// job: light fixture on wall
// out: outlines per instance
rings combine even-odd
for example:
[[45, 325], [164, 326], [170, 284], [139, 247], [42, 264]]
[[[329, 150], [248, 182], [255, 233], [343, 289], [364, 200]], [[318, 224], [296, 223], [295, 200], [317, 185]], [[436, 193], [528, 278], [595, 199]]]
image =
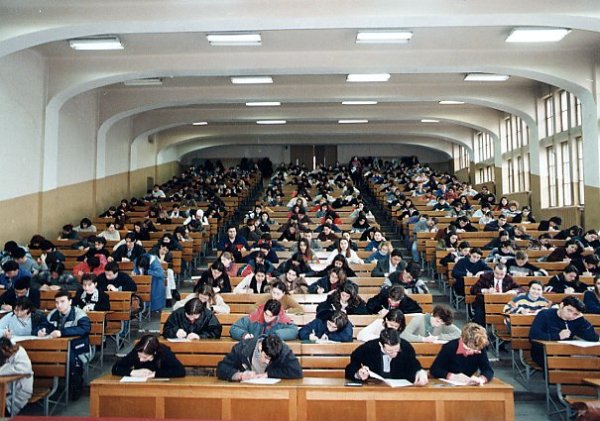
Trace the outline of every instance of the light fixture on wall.
[[499, 74], [483, 73], [470, 73], [465, 76], [464, 81], [487, 82], [499, 82], [508, 80], [510, 76], [506, 75]]
[[273, 80], [271, 76], [240, 76], [238, 77], [231, 77], [230, 79], [232, 84], [272, 84]]
[[111, 35], [105, 35], [101, 36], [89, 37], [71, 39], [68, 41], [71, 48], [75, 50], [102, 51], [100, 50], [120, 50], [125, 49], [118, 36]]
[[424, 123], [439, 123], [440, 121], [441, 120], [433, 119], [421, 119], [421, 122]]
[[438, 102], [440, 103], [438, 104], [443, 105], [460, 105], [465, 103], [463, 101], [449, 100], [442, 100]]
[[163, 82], [162, 78], [144, 78], [140, 79], [134, 79], [122, 82], [126, 86], [159, 86], [163, 84]]
[[348, 74], [346, 81], [349, 82], [386, 82], [390, 79], [391, 75], [388, 73], [381, 73], [377, 74]]
[[257, 107], [276, 106], [280, 106], [282, 102], [276, 101], [263, 101], [261, 102], [246, 102], [245, 105], [249, 107]]
[[368, 123], [368, 120], [366, 119], [340, 119], [339, 121], [338, 119], [338, 124], [364, 124]]
[[259, 120], [255, 122], [260, 125], [280, 125], [285, 124], [288, 122], [285, 120]]
[[200, 122], [195, 122], [191, 124], [194, 126], [204, 126], [208, 124], [208, 122], [204, 121], [198, 121]]
[[374, 105], [378, 104], [378, 101], [368, 100], [349, 100], [347, 101], [342, 101], [341, 105]]
[[570, 29], [562, 28], [525, 27], [523, 28], [514, 28], [506, 39], [506, 43], [533, 43], [556, 42], [560, 41], [572, 31]]
[[261, 35], [258, 33], [243, 33], [241, 34], [210, 34], [206, 35], [207, 39], [212, 46], [261, 46]]
[[401, 44], [408, 43], [414, 34], [410, 31], [395, 31], [389, 30], [387, 31], [383, 30], [381, 31], [361, 31], [357, 33], [356, 40], [356, 44]]

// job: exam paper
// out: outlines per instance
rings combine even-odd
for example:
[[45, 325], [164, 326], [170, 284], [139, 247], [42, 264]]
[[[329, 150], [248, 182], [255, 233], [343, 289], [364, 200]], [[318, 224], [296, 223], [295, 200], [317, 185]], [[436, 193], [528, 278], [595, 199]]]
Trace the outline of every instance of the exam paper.
[[263, 385], [271, 385], [279, 383], [282, 379], [274, 378], [255, 378], [253, 379], [244, 380], [240, 383], [254, 384]]

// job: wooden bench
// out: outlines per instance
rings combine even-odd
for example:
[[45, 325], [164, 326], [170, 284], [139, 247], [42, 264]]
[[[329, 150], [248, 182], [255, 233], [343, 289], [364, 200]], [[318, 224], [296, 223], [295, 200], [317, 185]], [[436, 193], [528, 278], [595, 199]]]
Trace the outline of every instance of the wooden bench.
[[129, 291], [108, 291], [107, 293], [110, 301], [111, 311], [106, 315], [105, 336], [114, 340], [116, 348], [116, 353], [121, 347], [125, 337], [129, 338], [130, 329], [129, 322], [131, 318], [131, 298], [133, 293]]
[[[575, 402], [596, 399], [597, 395], [595, 387], [584, 382], [583, 378], [600, 377], [600, 345], [584, 348], [568, 344], [567, 342], [539, 341], [544, 346], [546, 378], [546, 398], [548, 414], [567, 412], [567, 419], [572, 419], [573, 413], [570, 405]], [[552, 395], [550, 385], [556, 385], [556, 400]]]
[[[54, 339], [32, 340], [19, 341], [19, 345], [24, 347], [31, 361], [34, 374], [34, 392], [28, 403], [35, 403], [42, 401], [46, 417], [50, 414], [50, 404], [53, 404], [53, 411], [57, 405], [63, 403], [67, 406], [69, 399], [69, 373], [68, 369], [70, 354], [70, 340], [73, 338], [52, 338]], [[64, 389], [60, 395], [53, 400], [50, 399], [58, 393], [60, 380], [64, 380]]]

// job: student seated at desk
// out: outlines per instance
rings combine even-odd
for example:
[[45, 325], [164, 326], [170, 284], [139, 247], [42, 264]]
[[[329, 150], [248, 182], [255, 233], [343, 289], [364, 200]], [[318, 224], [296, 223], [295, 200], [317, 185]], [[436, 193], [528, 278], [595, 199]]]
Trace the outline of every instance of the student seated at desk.
[[184, 307], [187, 302], [194, 298], [197, 298], [205, 304], [207, 308], [217, 314], [230, 314], [230, 307], [225, 302], [220, 294], [215, 293], [211, 285], [205, 284], [197, 284], [194, 288], [193, 293], [189, 294], [183, 299], [177, 302], [173, 306], [173, 311], [178, 309]]
[[583, 300], [586, 308], [586, 313], [596, 314], [600, 314], [600, 275], [596, 275], [594, 278], [594, 285], [593, 289], [585, 292], [583, 296]]
[[[32, 365], [25, 349], [17, 344], [13, 344], [9, 338], [3, 337], [0, 340], [0, 376], [10, 376], [23, 374], [28, 376], [15, 381], [14, 388], [15, 392], [14, 397], [11, 393], [11, 388], [9, 385], [6, 396], [6, 413], [1, 416], [15, 417], [27, 403], [33, 394], [33, 382], [34, 378], [33, 374]], [[12, 405], [14, 400], [14, 408]]]
[[415, 314], [409, 323], [401, 334], [402, 338], [410, 342], [425, 342], [448, 341], [456, 339], [461, 335], [460, 329], [453, 324], [454, 316], [453, 311], [449, 308], [443, 305], [436, 305], [431, 314]]
[[276, 334], [284, 340], [293, 340], [297, 338], [298, 328], [285, 313], [280, 302], [270, 298], [263, 306], [259, 306], [256, 310], [249, 315], [238, 320], [231, 326], [230, 333], [232, 338], [236, 340], [248, 339], [262, 335]]
[[587, 285], [579, 280], [579, 273], [577, 269], [574, 265], [568, 265], [563, 271], [562, 273], [555, 275], [549, 280], [545, 290], [547, 292], [571, 294], [574, 293], [584, 293], [587, 289]]
[[31, 287], [31, 278], [27, 277], [23, 277], [16, 280], [11, 288], [8, 289], [0, 298], [0, 304], [3, 311], [12, 311], [17, 299], [24, 297], [29, 298], [35, 307], [39, 309], [40, 303], [40, 294], [39, 290], [33, 289]]
[[186, 303], [183, 308], [180, 308], [171, 313], [165, 324], [163, 331], [163, 336], [168, 339], [172, 338], [185, 339], [204, 339], [208, 338], [213, 339], [221, 338], [222, 326], [211, 310], [207, 308], [205, 304], [197, 298], [193, 298]]
[[279, 336], [272, 334], [271, 335], [252, 338], [238, 342], [233, 348], [217, 366], [217, 377], [222, 380], [235, 381], [240, 381], [258, 378], [267, 378], [294, 379], [303, 377], [302, 369], [298, 360], [291, 349], [285, 344]]
[[404, 287], [397, 285], [389, 287], [384, 287], [379, 293], [368, 300], [366, 306], [369, 314], [377, 314], [384, 315], [389, 311], [393, 309], [400, 309], [404, 314], [415, 313], [422, 313], [422, 308], [416, 301], [406, 295]]
[[406, 326], [406, 320], [402, 311], [398, 309], [392, 309], [386, 313], [383, 319], [376, 319], [358, 333], [357, 340], [363, 342], [367, 342], [374, 339], [378, 339], [382, 330], [387, 328], [391, 328], [401, 333], [403, 332]]
[[366, 304], [362, 298], [358, 295], [358, 286], [351, 281], [347, 281], [327, 296], [326, 300], [318, 304], [317, 309], [317, 314], [330, 310], [340, 310], [349, 315], [364, 315], [369, 314]]
[[31, 300], [25, 297], [21, 297], [16, 300], [13, 311], [0, 319], [0, 334], [5, 337], [9, 338], [21, 336], [31, 336], [35, 330], [36, 333], [40, 325], [44, 323], [46, 316], [44, 312], [36, 309]]
[[234, 288], [233, 293], [236, 294], [260, 294], [265, 293], [268, 289], [269, 282], [267, 278], [267, 272], [265, 266], [261, 264], [257, 264], [254, 269], [254, 272], [249, 274], [245, 276], [239, 284]]
[[74, 299], [75, 306], [81, 308], [86, 312], [91, 311], [110, 311], [110, 300], [106, 292], [100, 291], [97, 287], [96, 278], [90, 274], [84, 274], [82, 277], [82, 281], [83, 291], [79, 292]]
[[316, 318], [301, 328], [298, 334], [298, 338], [302, 340], [319, 341], [317, 340], [340, 342], [352, 342], [353, 336], [353, 326], [344, 311], [328, 311], [320, 313]]
[[83, 310], [73, 306], [68, 292], [60, 290], [55, 296], [55, 301], [56, 309], [51, 311], [48, 315], [45, 323], [40, 324], [32, 333], [40, 337], [58, 338], [63, 337], [74, 337], [70, 342], [70, 352], [71, 358], [69, 362], [70, 390], [73, 400], [79, 399], [83, 388], [83, 364], [88, 362], [90, 349], [89, 342], [89, 336], [91, 329], [91, 324], [90, 320]]
[[319, 279], [308, 287], [308, 293], [313, 294], [318, 294], [329, 293], [333, 291], [342, 285], [347, 281], [347, 275], [344, 269], [335, 267], [330, 269], [327, 275]]
[[118, 263], [113, 261], [106, 264], [104, 273], [100, 275], [96, 278], [98, 288], [102, 291], [129, 291], [133, 292], [137, 291], [137, 286], [130, 276], [126, 273], [121, 271]]
[[184, 377], [186, 373], [184, 367], [181, 363], [167, 346], [160, 344], [158, 338], [153, 335], [146, 335], [141, 337], [130, 353], [116, 362], [112, 368], [112, 374], [118, 376], [125, 376], [151, 378], [165, 378]]
[[529, 336], [531, 343], [531, 357], [541, 368], [545, 367], [544, 353], [543, 346], [534, 340], [556, 341], [572, 339], [576, 337], [586, 341], [597, 342], [599, 337], [595, 330], [593, 325], [582, 316], [585, 311], [585, 306], [580, 300], [573, 296], [568, 296], [563, 299], [558, 308], [550, 308], [539, 312], [536, 316], [530, 329]]
[[289, 314], [304, 314], [304, 309], [290, 294], [285, 283], [280, 280], [276, 280], [270, 284], [268, 288], [269, 293], [261, 295], [256, 301], [257, 308], [262, 305], [263, 305], [270, 299], [274, 299], [280, 302], [284, 311]]
[[[494, 373], [487, 356], [486, 347], [489, 343], [485, 328], [475, 323], [467, 323], [463, 328], [460, 338], [454, 339], [443, 345], [440, 351], [436, 357], [430, 370], [433, 377], [446, 379], [463, 383], [470, 385], [482, 385], [492, 380]], [[479, 371], [479, 375], [474, 374]]]
[[400, 333], [396, 329], [386, 328], [381, 331], [379, 339], [374, 339], [363, 344], [353, 351], [350, 361], [345, 370], [346, 379], [365, 381], [370, 377], [370, 371], [385, 378], [398, 379], [405, 379], [416, 385], [424, 385], [428, 384], [427, 372], [423, 370], [410, 343], [400, 338]]

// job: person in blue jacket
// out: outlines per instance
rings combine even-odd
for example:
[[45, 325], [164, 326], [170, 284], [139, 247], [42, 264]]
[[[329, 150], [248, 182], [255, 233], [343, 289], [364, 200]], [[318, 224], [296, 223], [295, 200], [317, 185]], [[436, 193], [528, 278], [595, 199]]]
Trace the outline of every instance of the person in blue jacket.
[[593, 290], [588, 290], [584, 292], [583, 299], [585, 306], [586, 313], [596, 314], [600, 314], [600, 275], [596, 275], [594, 278], [594, 285]]
[[553, 308], [540, 311], [536, 316], [532, 324], [529, 335], [531, 343], [531, 354], [533, 361], [543, 368], [545, 365], [543, 345], [536, 342], [534, 340], [555, 341], [572, 339], [575, 337], [592, 342], [597, 342], [599, 337], [591, 323], [582, 316], [585, 311], [585, 305], [577, 298], [573, 296], [567, 296], [562, 301], [557, 309]]
[[330, 311], [321, 313], [318, 317], [301, 328], [298, 334], [299, 340], [308, 340], [313, 341], [322, 340], [326, 340], [338, 342], [352, 342], [353, 338], [353, 326], [345, 312], [339, 310], [337, 311]]
[[137, 275], [149, 275], [152, 277], [151, 286], [150, 307], [150, 311], [161, 311], [165, 306], [166, 298], [165, 273], [157, 256], [147, 254], [144, 254], [136, 260], [133, 273]]
[[459, 296], [465, 296], [464, 283], [464, 276], [479, 276], [482, 272], [493, 271], [486, 263], [481, 260], [483, 254], [480, 248], [472, 248], [468, 257], [461, 258], [455, 265], [452, 271], [452, 277], [454, 278], [455, 282], [453, 286], [455, 294]]

